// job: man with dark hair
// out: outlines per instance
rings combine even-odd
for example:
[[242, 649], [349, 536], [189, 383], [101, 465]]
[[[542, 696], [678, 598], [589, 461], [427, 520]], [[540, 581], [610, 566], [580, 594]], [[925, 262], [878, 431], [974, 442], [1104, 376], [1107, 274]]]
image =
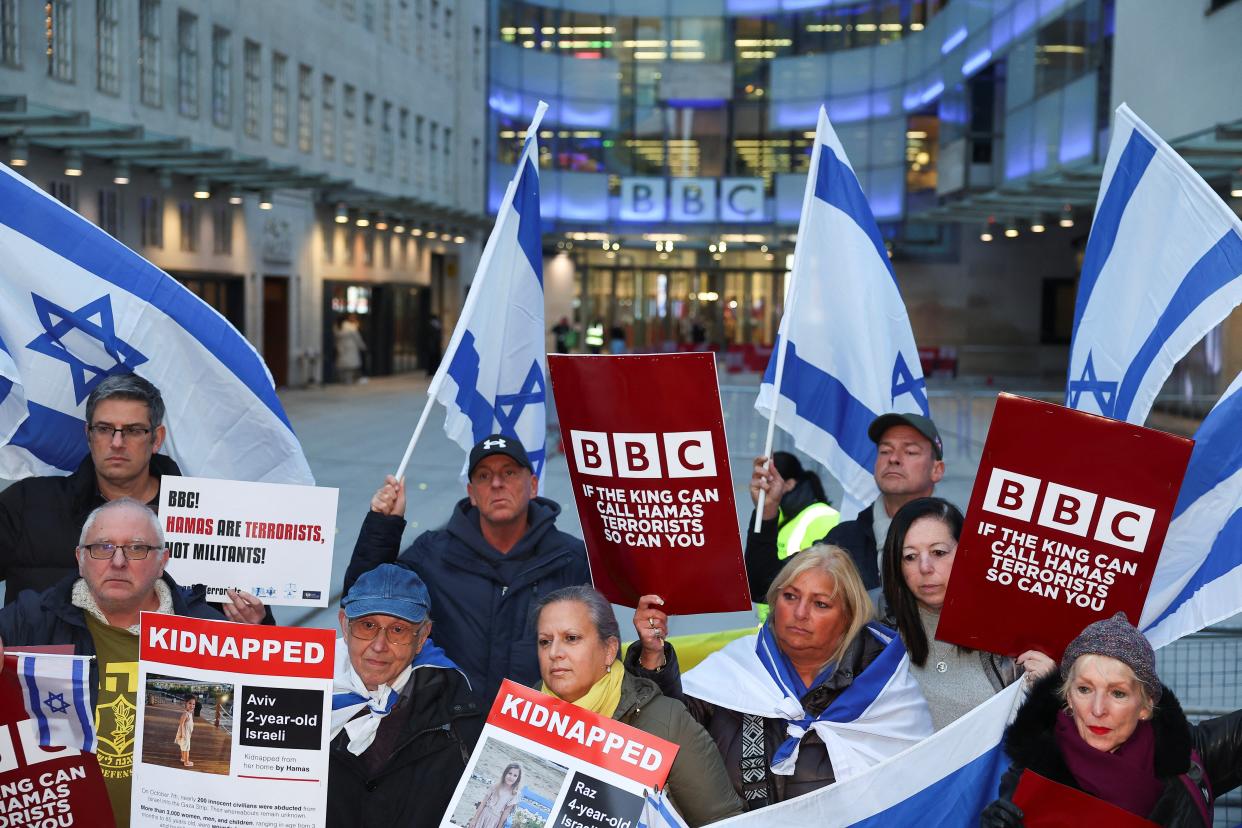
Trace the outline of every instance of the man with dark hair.
[[[165, 571], [168, 555], [158, 518], [142, 501], [121, 496], [98, 507], [88, 514], [74, 550], [76, 569], [39, 594], [28, 589], [0, 611], [0, 656], [4, 646], [72, 645], [75, 654], [94, 656], [89, 684], [99, 738], [97, 756], [118, 826], [129, 825], [130, 796], [139, 649], [139, 618], [144, 611], [220, 620], [224, 617], [205, 602], [204, 588], [181, 589]], [[237, 619], [255, 624], [263, 617], [263, 605], [251, 597]]]
[[342, 598], [339, 619], [343, 636], [336, 648], [327, 825], [331, 828], [375, 828], [438, 826], [483, 726], [483, 712], [470, 696], [470, 685], [464, 675], [431, 640], [430, 596], [416, 573], [403, 566], [384, 564], [360, 576]]
[[467, 496], [456, 505], [445, 529], [424, 532], [398, 557], [405, 520], [405, 483], [389, 476], [373, 498], [344, 579], [346, 593], [360, 575], [381, 564], [394, 562], [414, 570], [425, 581], [437, 613], [437, 643], [466, 674], [481, 701], [490, 704], [504, 678], [532, 686], [540, 678], [530, 609], [539, 597], [562, 587], [591, 583], [584, 542], [555, 528], [560, 505], [538, 495], [538, 481], [524, 447], [516, 438], [495, 434], [477, 443], [469, 454]]
[[[74, 554], [87, 515], [106, 502], [129, 497], [156, 509], [161, 476], [182, 474], [173, 458], [157, 453], [166, 438], [164, 401], [158, 387], [134, 373], [108, 376], [96, 385], [86, 400], [85, 438], [88, 452], [77, 469], [70, 475], [25, 478], [0, 493], [0, 579], [5, 580], [5, 605], [13, 603], [24, 589], [41, 592], [79, 569]], [[230, 620], [241, 620], [249, 600], [230, 592], [231, 601], [223, 602], [223, 610]]]
[[881, 496], [869, 506], [863, 509], [854, 520], [839, 523], [821, 540], [845, 548], [851, 555], [868, 591], [881, 587], [880, 566], [882, 547], [894, 514], [905, 504], [918, 498], [931, 496], [945, 472], [942, 440], [933, 421], [921, 415], [890, 413], [876, 418], [868, 428], [868, 435], [878, 448], [874, 476]]

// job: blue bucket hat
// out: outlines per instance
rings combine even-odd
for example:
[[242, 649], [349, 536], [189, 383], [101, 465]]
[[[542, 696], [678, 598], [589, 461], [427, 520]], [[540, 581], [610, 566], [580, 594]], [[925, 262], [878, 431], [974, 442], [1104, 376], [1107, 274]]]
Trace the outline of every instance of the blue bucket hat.
[[407, 568], [393, 564], [384, 564], [365, 573], [357, 579], [349, 591], [341, 600], [341, 606], [347, 618], [351, 620], [367, 615], [382, 614], [400, 618], [415, 623], [420, 623], [428, 618], [430, 607], [430, 598], [426, 586], [416, 573]]

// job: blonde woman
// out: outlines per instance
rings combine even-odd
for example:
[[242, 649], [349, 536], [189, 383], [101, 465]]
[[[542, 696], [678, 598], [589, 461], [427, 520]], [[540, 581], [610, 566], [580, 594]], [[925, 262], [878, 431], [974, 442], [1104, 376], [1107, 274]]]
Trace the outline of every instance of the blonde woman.
[[181, 764], [186, 767], [193, 767], [194, 763], [189, 758], [189, 754], [194, 723], [193, 719], [196, 707], [196, 698], [192, 695], [186, 698], [183, 705], [183, 709], [174, 740], [181, 750]]

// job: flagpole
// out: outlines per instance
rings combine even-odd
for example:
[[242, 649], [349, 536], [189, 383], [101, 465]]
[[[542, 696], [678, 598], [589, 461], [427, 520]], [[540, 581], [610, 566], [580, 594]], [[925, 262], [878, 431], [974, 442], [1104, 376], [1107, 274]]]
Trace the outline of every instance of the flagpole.
[[[463, 321], [471, 318], [471, 313], [483, 292], [482, 287], [496, 248], [495, 226], [483, 250], [476, 271], [476, 278], [470, 285], [466, 300], [447, 349], [427, 389], [427, 400], [394, 476], [397, 480], [403, 479], [417, 442], [421, 435], [437, 397], [448, 369], [465, 333]], [[526, 143], [515, 174], [509, 183], [497, 215], [504, 216], [514, 197], [517, 184], [527, 159], [531, 157], [530, 147], [537, 145], [538, 129], [548, 107], [547, 103], [540, 100], [528, 129]], [[532, 158], [537, 167], [539, 160], [536, 153]]]
[[[799, 225], [795, 242], [794, 267], [791, 272], [790, 281], [782, 312], [782, 318], [778, 333], [777, 359], [774, 379], [773, 400], [769, 415], [763, 454], [765, 461], [763, 468], [764, 474], [770, 468], [777, 410], [780, 400], [788, 338], [787, 322], [788, 318], [787, 311], [794, 303], [798, 282], [798, 252], [801, 248], [806, 219], [814, 193], [814, 183], [817, 179], [819, 159], [824, 137], [822, 128], [827, 120], [826, 109], [821, 105], [818, 116], [815, 143], [812, 150]], [[758, 495], [753, 532], [758, 535], [761, 530], [763, 512], [766, 500], [766, 488], [760, 486]]]

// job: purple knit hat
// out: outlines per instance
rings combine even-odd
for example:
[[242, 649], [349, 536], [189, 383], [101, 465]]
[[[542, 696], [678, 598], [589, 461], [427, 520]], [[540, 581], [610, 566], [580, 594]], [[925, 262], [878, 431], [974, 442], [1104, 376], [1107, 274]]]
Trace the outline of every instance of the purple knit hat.
[[1146, 687], [1153, 705], [1158, 703], [1162, 694], [1162, 685], [1155, 671], [1154, 651], [1149, 642], [1128, 620], [1125, 614], [1119, 611], [1113, 617], [1097, 621], [1089, 625], [1068, 645], [1061, 660], [1060, 671], [1063, 680], [1068, 680], [1071, 667], [1080, 656], [1092, 654], [1110, 657], [1122, 662], [1131, 668], [1135, 675]]

